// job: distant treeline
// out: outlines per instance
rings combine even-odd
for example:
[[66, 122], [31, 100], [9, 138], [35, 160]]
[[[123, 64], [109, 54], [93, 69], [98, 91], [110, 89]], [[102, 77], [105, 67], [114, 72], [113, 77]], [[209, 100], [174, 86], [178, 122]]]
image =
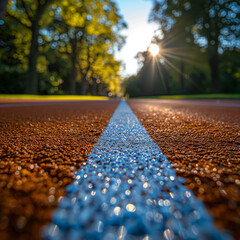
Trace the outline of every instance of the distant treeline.
[[63, 93], [73, 94], [114, 95], [120, 91], [120, 84], [121, 78], [119, 74], [121, 62], [116, 60], [114, 56], [114, 52], [122, 47], [125, 41], [124, 37], [119, 32], [126, 27], [126, 24], [120, 15], [117, 6], [113, 0], [17, 0], [8, 1], [7, 7], [0, 22], [0, 93], [62, 94]]
[[240, 6], [239, 1], [222, 0], [159, 0], [154, 2], [154, 5], [150, 15], [150, 20], [159, 24], [159, 29], [153, 38], [153, 42], [159, 46], [160, 50], [158, 55], [153, 57], [148, 50], [138, 53], [137, 58], [142, 66], [137, 75], [128, 77], [123, 84], [126, 93], [132, 97], [141, 96], [151, 96], [171, 94], [219, 93], [240, 93]]

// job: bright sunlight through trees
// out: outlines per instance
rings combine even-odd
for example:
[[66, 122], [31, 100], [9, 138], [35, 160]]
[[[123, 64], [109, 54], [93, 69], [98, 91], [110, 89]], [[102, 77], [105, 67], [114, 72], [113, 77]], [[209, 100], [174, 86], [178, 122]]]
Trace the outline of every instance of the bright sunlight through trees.
[[160, 50], [158, 45], [154, 44], [151, 44], [149, 47], [148, 51], [152, 54], [151, 55], [155, 57], [159, 52], [159, 50]]

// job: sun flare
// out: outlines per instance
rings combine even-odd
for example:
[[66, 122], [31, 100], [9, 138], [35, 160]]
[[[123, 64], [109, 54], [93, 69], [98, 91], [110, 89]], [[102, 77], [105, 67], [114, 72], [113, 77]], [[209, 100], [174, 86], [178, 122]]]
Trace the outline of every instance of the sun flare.
[[152, 56], [156, 56], [159, 52], [159, 50], [160, 50], [158, 45], [154, 44], [151, 44], [149, 47], [148, 51], [150, 52]]

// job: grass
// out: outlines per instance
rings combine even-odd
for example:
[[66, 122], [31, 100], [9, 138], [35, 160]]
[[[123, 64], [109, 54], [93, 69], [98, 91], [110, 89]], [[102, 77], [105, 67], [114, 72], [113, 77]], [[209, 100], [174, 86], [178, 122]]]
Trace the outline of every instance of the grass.
[[19, 94], [0, 94], [0, 99], [13, 99], [32, 100], [107, 100], [110, 98], [101, 96], [77, 95], [37, 95]]
[[153, 99], [240, 99], [240, 94], [194, 94], [192, 95], [172, 95], [154, 96], [144, 97], [140, 97], [138, 98]]

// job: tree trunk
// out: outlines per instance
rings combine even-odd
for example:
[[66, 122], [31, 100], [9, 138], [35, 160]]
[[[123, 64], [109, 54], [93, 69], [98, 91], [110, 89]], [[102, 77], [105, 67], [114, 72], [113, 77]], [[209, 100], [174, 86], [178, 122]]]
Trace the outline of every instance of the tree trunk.
[[[155, 64], [157, 67], [160, 79], [161, 79], [165, 90], [166, 95], [169, 95], [170, 94], [170, 90], [167, 80], [168, 75], [167, 72], [166, 68], [162, 63], [160, 67], [160, 63], [159, 58], [157, 61], [159, 62], [155, 63]], [[167, 57], [166, 58], [167, 60]]]
[[218, 54], [214, 54], [213, 56], [209, 57], [208, 61], [209, 61], [210, 70], [211, 74], [212, 88], [212, 92], [215, 93], [219, 93], [220, 91], [219, 81], [219, 77], [218, 60]]
[[28, 68], [26, 86], [26, 93], [36, 94], [38, 93], [38, 89], [37, 68], [38, 48], [38, 47], [39, 25], [40, 20], [46, 8], [52, 1], [53, 0], [48, 0], [42, 1], [38, 0], [38, 6], [34, 15], [34, 19], [31, 18], [28, 13], [26, 7], [25, 9], [30, 21], [31, 21], [32, 25], [31, 26], [31, 35], [32, 33], [31, 39], [30, 52], [28, 58]]
[[88, 44], [87, 47], [87, 59], [88, 65], [84, 75], [82, 79], [82, 82], [81, 95], [86, 95], [87, 91], [87, 76], [89, 71], [91, 67], [90, 58], [90, 48]]
[[0, 3], [0, 17], [1, 19], [5, 11], [8, 1], [9, 0], [1, 0]]
[[165, 68], [166, 67], [163, 67], [162, 74], [162, 79], [163, 83], [166, 93], [166, 95], [169, 95], [170, 93], [169, 84], [168, 86], [167, 77], [167, 72]]
[[184, 79], [184, 62], [182, 59], [180, 62], [180, 82], [181, 90], [181, 94], [185, 94], [185, 90]]
[[212, 84], [212, 92], [215, 93], [219, 93], [220, 89], [219, 76], [219, 68], [218, 70], [219, 64], [219, 52], [218, 54], [219, 42], [220, 30], [218, 24], [218, 20], [217, 18], [211, 19], [208, 15], [208, 19], [207, 19], [210, 24], [210, 26], [207, 37], [208, 41], [208, 47], [207, 51], [208, 55], [208, 61], [210, 69], [211, 80]]
[[72, 53], [70, 57], [72, 64], [72, 71], [70, 75], [69, 84], [69, 94], [74, 95], [76, 94], [76, 89], [77, 73], [77, 55], [78, 57], [77, 50], [77, 44], [76, 39], [74, 39], [71, 41]]
[[86, 95], [87, 91], [87, 77], [85, 74], [84, 77], [82, 79], [81, 94], [82, 95]]
[[97, 96], [97, 84], [96, 79], [93, 79], [92, 93], [93, 96]]
[[100, 83], [100, 88], [99, 93], [100, 91], [100, 96], [106, 96], [106, 93], [104, 83], [102, 83], [104, 82]]
[[38, 41], [39, 23], [39, 19], [41, 18], [36, 18], [35, 21], [32, 22], [32, 28], [31, 26], [32, 36], [31, 41], [30, 52], [28, 58], [28, 69], [27, 76], [26, 89], [26, 93], [31, 94], [37, 94], [38, 92], [38, 86], [37, 71], [37, 67], [38, 47]]
[[166, 92], [166, 95], [169, 95], [170, 93], [169, 87], [167, 81], [166, 82], [166, 78], [164, 75], [163, 80]]
[[74, 95], [76, 94], [76, 86], [77, 74], [76, 59], [77, 58], [73, 57], [72, 62], [72, 71], [70, 75], [69, 84], [69, 94]]

